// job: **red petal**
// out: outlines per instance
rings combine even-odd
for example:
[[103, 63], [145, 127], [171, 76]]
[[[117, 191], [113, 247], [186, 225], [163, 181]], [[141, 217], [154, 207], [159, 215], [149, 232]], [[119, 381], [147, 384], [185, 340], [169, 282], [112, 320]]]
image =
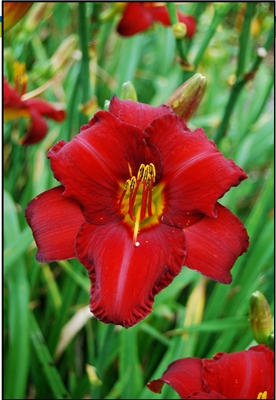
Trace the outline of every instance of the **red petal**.
[[147, 385], [149, 389], [156, 393], [160, 393], [162, 388], [163, 384], [166, 383], [172, 387], [178, 394], [181, 398], [185, 398], [195, 392], [203, 392], [202, 377], [202, 360], [199, 358], [184, 358], [175, 361], [169, 365], [167, 369], [160, 379], [151, 381]]
[[179, 21], [184, 23], [185, 24], [187, 29], [186, 36], [187, 37], [191, 38], [195, 33], [196, 31], [196, 21], [193, 16], [184, 14], [179, 11], [178, 10], [177, 14]]
[[23, 103], [19, 95], [14, 88], [11, 87], [5, 78], [4, 79], [4, 105], [9, 105], [15, 107], [20, 107], [24, 104]]
[[164, 191], [166, 206], [163, 218], [163, 222], [179, 226], [186, 223], [187, 211], [193, 214], [198, 213], [202, 213], [211, 217], [216, 217], [215, 205], [218, 198], [222, 197], [232, 186], [237, 186], [241, 181], [247, 177], [243, 170], [239, 167], [231, 160], [227, 160], [216, 148], [213, 142], [208, 140], [202, 129], [198, 129], [191, 133], [182, 118], [174, 114], [169, 114], [161, 117], [152, 122], [150, 126], [146, 128], [145, 133], [148, 142], [157, 147], [161, 155], [163, 166], [163, 179], [166, 183]]
[[193, 393], [190, 395], [185, 398], [187, 399], [222, 399], [226, 399], [228, 398], [222, 395], [216, 391], [211, 390], [211, 391], [207, 393], [205, 392], [197, 392]]
[[[161, 23], [166, 26], [170, 26], [171, 24], [169, 14], [167, 8], [164, 6], [159, 6], [153, 5], [151, 6], [145, 7], [148, 11], [152, 17], [153, 20]], [[178, 20], [186, 25], [187, 31], [186, 36], [191, 38], [194, 34], [196, 30], [196, 22], [193, 16], [189, 15], [185, 15], [185, 14], [177, 10], [177, 14]]]
[[125, 181], [130, 178], [129, 164], [132, 170], [133, 174], [137, 174], [140, 164], [144, 162], [146, 145], [139, 128], [122, 123], [109, 112], [99, 111], [93, 118], [94, 122], [92, 126], [84, 130], [70, 142], [60, 141], [48, 152], [55, 178], [61, 182], [66, 188], [64, 195], [78, 201], [86, 218], [92, 223], [103, 224], [122, 219], [119, 207], [119, 201]]
[[133, 125], [137, 126], [143, 130], [155, 119], [161, 116], [166, 114], [173, 113], [170, 107], [163, 105], [157, 107], [153, 107], [149, 105], [143, 103], [137, 102], [130, 100], [121, 100], [114, 96], [113, 96], [109, 107], [109, 111], [117, 118], [123, 122]]
[[126, 7], [122, 18], [117, 27], [117, 32], [123, 36], [131, 36], [138, 33], [146, 30], [152, 25], [153, 21], [150, 14], [147, 11], [141, 2], [129, 2]]
[[85, 221], [78, 205], [75, 201], [62, 196], [64, 187], [60, 186], [46, 191], [30, 201], [26, 208], [25, 213], [26, 219], [32, 230], [38, 249], [36, 256], [37, 260], [41, 262], [52, 262], [52, 261], [68, 259], [76, 257], [75, 252], [75, 239], [76, 235], [79, 230], [81, 225]]
[[170, 283], [181, 270], [185, 257], [185, 244], [183, 231], [161, 224], [148, 230], [142, 230], [136, 241], [140, 243], [136, 247], [133, 243], [133, 234], [126, 224], [116, 223], [103, 226], [96, 226], [85, 222], [77, 236], [76, 243], [76, 250], [79, 261], [88, 269], [91, 285], [91, 310], [97, 318], [106, 323], [112, 323], [130, 327], [146, 317], [152, 310], [154, 296]]
[[167, 26], [171, 26], [169, 14], [167, 9], [166, 6], [161, 5], [155, 5], [155, 3], [147, 3], [147, 7], [146, 5], [145, 8], [151, 16], [153, 21], [159, 22], [164, 25]]
[[35, 109], [30, 108], [29, 110], [31, 115], [31, 126], [27, 134], [24, 138], [21, 139], [21, 144], [24, 145], [31, 145], [36, 143], [40, 141], [44, 138], [48, 131], [48, 127], [47, 123], [41, 115], [42, 114], [38, 113]]
[[259, 393], [267, 390], [267, 398], [270, 399], [274, 398], [274, 353], [267, 347], [263, 345], [259, 345], [250, 348], [249, 350], [230, 354], [218, 353], [214, 356], [212, 360], [202, 360], [203, 364], [203, 379], [211, 388], [218, 391], [223, 395], [231, 399], [256, 399]]
[[60, 109], [55, 108], [52, 104], [41, 99], [31, 99], [23, 101], [25, 102], [23, 103], [30, 108], [35, 110], [40, 114], [58, 122], [60, 122], [64, 120], [66, 115], [65, 111]]
[[223, 283], [231, 283], [232, 279], [230, 272], [237, 258], [247, 250], [249, 243], [249, 239], [245, 228], [239, 219], [226, 208], [217, 203], [217, 207], [218, 215], [216, 219], [205, 217], [197, 223], [184, 230], [187, 243], [187, 256], [184, 264], [189, 268], [196, 270], [210, 278]]

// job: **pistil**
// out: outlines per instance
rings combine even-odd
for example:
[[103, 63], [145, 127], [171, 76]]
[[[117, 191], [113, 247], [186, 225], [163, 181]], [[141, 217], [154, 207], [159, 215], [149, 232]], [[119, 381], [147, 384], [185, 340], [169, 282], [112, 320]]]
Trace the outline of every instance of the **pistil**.
[[152, 205], [153, 199], [153, 194], [152, 196], [154, 182], [156, 177], [156, 172], [154, 164], [151, 163], [147, 165], [141, 164], [137, 174], [137, 177], [133, 176], [125, 182], [124, 190], [120, 198], [119, 203], [120, 208], [124, 207], [123, 205], [125, 197], [128, 196], [128, 208], [127, 213], [132, 221], [134, 222], [134, 230], [133, 239], [135, 245], [136, 241], [138, 235], [140, 223], [142, 223], [148, 218], [153, 216], [153, 209]]

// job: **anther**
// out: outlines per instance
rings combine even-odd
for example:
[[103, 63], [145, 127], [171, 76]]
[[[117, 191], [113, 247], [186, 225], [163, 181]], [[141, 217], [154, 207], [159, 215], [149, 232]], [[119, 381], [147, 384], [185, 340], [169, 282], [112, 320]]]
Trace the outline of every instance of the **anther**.
[[144, 174], [145, 166], [144, 164], [141, 164], [137, 175], [137, 179], [141, 179], [140, 180], [142, 179]]
[[153, 163], [150, 163], [149, 166], [149, 173], [153, 180], [153, 182], [155, 182], [156, 172], [155, 167]]
[[[132, 177], [125, 182], [124, 190], [119, 201], [119, 206], [121, 207], [123, 203], [123, 200], [126, 194], [128, 195], [128, 210], [127, 212], [132, 221], [134, 221], [134, 231], [133, 240], [135, 245], [137, 237], [138, 236], [140, 223], [144, 222], [145, 219], [153, 216], [152, 207], [152, 199], [153, 185], [155, 181], [156, 175], [155, 164], [151, 163], [146, 165], [141, 163], [137, 175]], [[141, 183], [143, 187], [139, 195], [139, 202], [135, 203], [138, 191]], [[129, 169], [130, 171], [130, 166], [128, 163]]]

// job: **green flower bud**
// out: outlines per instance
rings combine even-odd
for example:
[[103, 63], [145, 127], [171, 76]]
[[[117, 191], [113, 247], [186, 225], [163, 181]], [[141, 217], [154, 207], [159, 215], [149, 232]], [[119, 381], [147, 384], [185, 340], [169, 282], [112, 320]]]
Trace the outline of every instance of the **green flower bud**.
[[273, 324], [272, 317], [269, 305], [266, 299], [262, 293], [257, 291], [251, 295], [250, 302], [250, 311], [249, 313], [252, 332], [255, 339], [258, 343], [263, 344], [269, 345], [269, 342], [271, 342], [271, 335], [273, 331]]
[[165, 103], [171, 107], [175, 113], [183, 117], [186, 122], [190, 120], [197, 110], [200, 103], [204, 95], [206, 89], [206, 85], [207, 81], [205, 77], [198, 73], [188, 80], [173, 92], [173, 93]]
[[181, 39], [185, 37], [187, 32], [187, 28], [186, 25], [182, 22], [177, 22], [172, 26], [172, 30], [174, 35], [176, 39]]
[[120, 97], [122, 100], [126, 100], [129, 99], [135, 101], [137, 101], [137, 96], [136, 91], [134, 87], [134, 86], [131, 81], [126, 81], [128, 82], [123, 83], [121, 90], [121, 94]]

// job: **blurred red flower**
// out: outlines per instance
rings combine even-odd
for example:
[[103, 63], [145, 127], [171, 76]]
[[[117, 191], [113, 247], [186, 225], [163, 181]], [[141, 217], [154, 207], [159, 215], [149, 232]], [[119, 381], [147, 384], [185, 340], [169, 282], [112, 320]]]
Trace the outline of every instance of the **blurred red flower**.
[[62, 185], [42, 193], [29, 203], [26, 209], [26, 218], [32, 229], [38, 248], [37, 261], [48, 262], [76, 257], [88, 270], [91, 283], [91, 311], [102, 321], [130, 327], [146, 317], [152, 310], [154, 296], [170, 283], [181, 270], [184, 265], [220, 282], [231, 283], [230, 270], [238, 256], [248, 249], [248, 236], [244, 227], [238, 218], [216, 201], [233, 186], [237, 186], [248, 175], [232, 161], [224, 158], [212, 141], [208, 140], [201, 128], [191, 132], [183, 119], [166, 106], [153, 107], [129, 100], [119, 100], [114, 95], [108, 111], [100, 111], [82, 128], [80, 133], [68, 143], [63, 140], [57, 143], [48, 153], [54, 176]]
[[48, 130], [48, 126], [43, 117], [43, 115], [58, 122], [63, 121], [66, 115], [64, 110], [57, 109], [50, 103], [41, 99], [36, 98], [24, 99], [24, 95], [26, 91], [27, 78], [23, 72], [18, 75], [21, 75], [19, 80], [16, 79], [16, 88], [11, 87], [5, 77], [4, 80], [4, 122], [21, 117], [31, 117], [31, 125], [26, 136], [21, 140], [21, 144], [26, 145], [34, 144], [42, 140], [45, 136]]
[[5, 32], [13, 27], [17, 22], [21, 20], [33, 4], [33, 2], [8, 2], [4, 1], [3, 4], [3, 28]]
[[215, 355], [212, 359], [188, 358], [179, 359], [171, 364], [160, 379], [154, 380], [148, 383], [148, 388], [155, 393], [160, 393], [165, 382], [169, 385], [184, 399], [274, 399], [274, 352], [264, 345], [259, 345], [250, 348], [249, 350], [228, 354], [220, 352]]
[[[138, 33], [146, 30], [153, 25], [154, 22], [158, 22], [166, 26], [170, 26], [171, 25], [168, 11], [164, 3], [154, 2], [127, 2], [124, 10], [122, 18], [119, 23], [117, 28], [117, 32], [123, 36], [131, 36]], [[186, 36], [190, 38], [195, 34], [196, 28], [196, 22], [193, 16], [189, 15], [185, 15], [183, 12], [177, 11], [178, 20], [186, 25], [187, 31]]]

